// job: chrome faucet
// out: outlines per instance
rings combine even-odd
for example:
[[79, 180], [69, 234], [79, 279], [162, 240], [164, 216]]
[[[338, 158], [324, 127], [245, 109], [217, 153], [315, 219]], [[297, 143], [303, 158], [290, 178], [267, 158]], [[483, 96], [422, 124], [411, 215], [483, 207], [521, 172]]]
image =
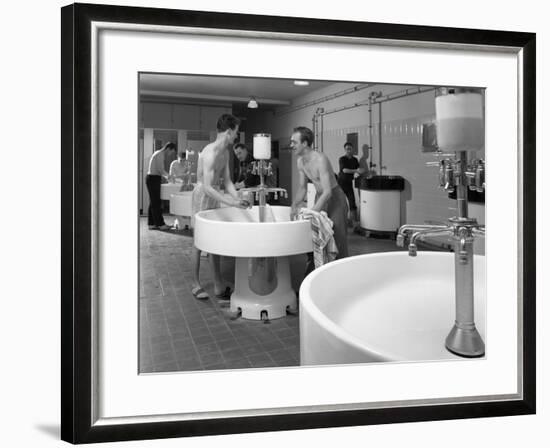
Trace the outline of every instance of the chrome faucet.
[[455, 264], [455, 304], [456, 314], [455, 323], [445, 342], [446, 348], [453, 353], [466, 357], [477, 357], [485, 355], [485, 345], [475, 326], [474, 315], [473, 258], [473, 242], [475, 237], [485, 236], [485, 227], [478, 224], [476, 220], [468, 217], [468, 211], [467, 192], [468, 188], [480, 192], [485, 191], [485, 164], [483, 160], [474, 160], [468, 165], [466, 151], [457, 151], [455, 159], [445, 159], [438, 162], [439, 168], [439, 185], [448, 192], [456, 191], [458, 216], [449, 219], [448, 224], [434, 225], [412, 225], [408, 224], [401, 226], [398, 232], [396, 242], [398, 246], [403, 247], [407, 241], [410, 256], [417, 256], [417, 242], [440, 236], [446, 236], [454, 242]]
[[285, 189], [276, 187], [267, 187], [264, 182], [264, 177], [273, 175], [271, 163], [264, 160], [259, 160], [252, 162], [252, 173], [260, 176], [260, 183], [258, 186], [239, 189], [239, 192], [245, 193], [254, 194], [259, 204], [259, 218], [260, 222], [265, 222], [265, 214], [266, 198], [269, 193], [274, 193], [274, 199], [277, 200], [279, 195], [282, 197], [288, 198], [288, 194]]

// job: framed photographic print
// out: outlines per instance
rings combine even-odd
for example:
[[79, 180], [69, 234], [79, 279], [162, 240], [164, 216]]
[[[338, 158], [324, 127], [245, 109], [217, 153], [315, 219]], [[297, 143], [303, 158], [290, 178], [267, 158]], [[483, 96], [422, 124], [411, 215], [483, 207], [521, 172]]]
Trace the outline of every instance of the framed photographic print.
[[73, 4], [62, 8], [62, 439], [74, 443], [206, 435], [525, 414], [535, 413], [535, 34], [526, 33], [97, 5]]

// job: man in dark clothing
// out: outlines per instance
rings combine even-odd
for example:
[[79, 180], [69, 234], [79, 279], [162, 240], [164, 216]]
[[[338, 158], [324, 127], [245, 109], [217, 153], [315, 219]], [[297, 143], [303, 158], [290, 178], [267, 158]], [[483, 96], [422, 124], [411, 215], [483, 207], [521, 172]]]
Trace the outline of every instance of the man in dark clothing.
[[358, 225], [357, 209], [353, 185], [354, 174], [359, 172], [359, 162], [356, 157], [353, 156], [353, 145], [347, 141], [344, 145], [345, 155], [339, 158], [339, 166], [338, 183], [344, 192], [348, 200], [351, 214], [351, 218], [354, 226]]
[[239, 162], [238, 169], [235, 170], [235, 185], [236, 189], [253, 187], [260, 184], [260, 176], [252, 173], [252, 167], [251, 163], [254, 160], [252, 156], [248, 151], [246, 147], [243, 143], [238, 143], [233, 148], [235, 156], [236, 156]]

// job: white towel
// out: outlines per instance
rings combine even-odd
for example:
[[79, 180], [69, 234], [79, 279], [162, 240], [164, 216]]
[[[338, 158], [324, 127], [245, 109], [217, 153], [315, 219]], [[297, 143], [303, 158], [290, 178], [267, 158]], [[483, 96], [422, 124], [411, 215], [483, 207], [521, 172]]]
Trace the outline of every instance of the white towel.
[[309, 220], [311, 225], [315, 268], [322, 266], [324, 264], [334, 260], [338, 254], [338, 250], [334, 239], [333, 224], [332, 220], [327, 215], [325, 211], [318, 212], [305, 208], [301, 208], [298, 215], [298, 219]]

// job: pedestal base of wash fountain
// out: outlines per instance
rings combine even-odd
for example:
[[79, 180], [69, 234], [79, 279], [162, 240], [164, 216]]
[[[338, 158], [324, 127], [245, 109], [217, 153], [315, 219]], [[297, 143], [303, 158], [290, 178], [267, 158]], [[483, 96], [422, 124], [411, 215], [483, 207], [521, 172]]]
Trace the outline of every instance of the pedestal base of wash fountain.
[[[274, 319], [285, 317], [288, 308], [295, 310], [297, 306], [296, 294], [291, 285], [289, 261], [287, 257], [258, 259], [254, 258], [237, 258], [235, 265], [235, 289], [232, 294], [230, 308], [231, 312], [240, 314], [245, 319], [261, 320]], [[260, 263], [269, 263], [274, 263], [275, 282], [266, 281], [250, 275], [252, 269]]]

